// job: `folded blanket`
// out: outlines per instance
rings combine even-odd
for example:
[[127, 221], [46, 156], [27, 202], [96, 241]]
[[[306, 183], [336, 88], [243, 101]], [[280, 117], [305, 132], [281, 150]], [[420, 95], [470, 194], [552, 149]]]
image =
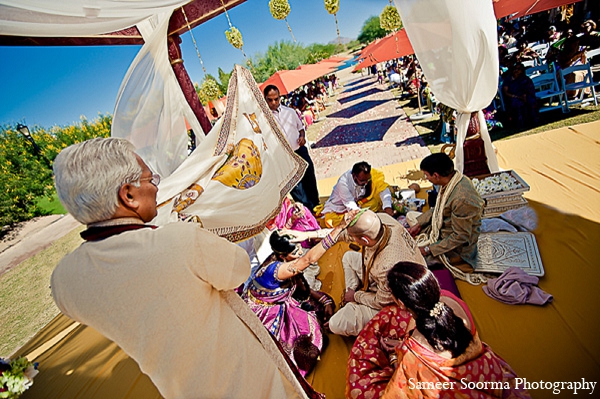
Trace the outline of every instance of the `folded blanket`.
[[521, 269], [516, 267], [510, 267], [499, 277], [495, 279], [489, 279], [486, 286], [483, 287], [484, 292], [489, 296], [501, 302], [509, 304], [526, 304], [543, 305], [552, 301], [554, 297], [536, 286], [540, 278], [529, 275]]

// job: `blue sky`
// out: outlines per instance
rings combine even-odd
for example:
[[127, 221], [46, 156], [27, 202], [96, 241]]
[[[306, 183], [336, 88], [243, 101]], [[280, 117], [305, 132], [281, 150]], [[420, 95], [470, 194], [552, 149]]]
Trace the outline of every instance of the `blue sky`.
[[[140, 46], [39, 47], [0, 47], [0, 125], [21, 123], [48, 128], [55, 125], [63, 126], [79, 122], [82, 115], [91, 120], [102, 114], [112, 113], [119, 86], [129, 66]], [[275, 20], [270, 14], [267, 0], [249, 0], [229, 11], [232, 24], [242, 31], [245, 52], [249, 57], [266, 50], [268, 45], [280, 40], [292, 40], [284, 21]], [[313, 43], [326, 43], [337, 38], [334, 17], [325, 11], [323, 0], [289, 0], [291, 10], [288, 20], [298, 42], [307, 45]], [[228, 27], [226, 16], [223, 14], [193, 29], [206, 71], [216, 76], [219, 67], [229, 72], [235, 63], [244, 63], [242, 53], [227, 42], [224, 32]], [[341, 0], [338, 15], [341, 36], [356, 38], [366, 19], [379, 14], [385, 5], [389, 4], [388, 0]], [[182, 37], [182, 49], [186, 68], [193, 82], [200, 82], [204, 76], [190, 35], [185, 33]]]

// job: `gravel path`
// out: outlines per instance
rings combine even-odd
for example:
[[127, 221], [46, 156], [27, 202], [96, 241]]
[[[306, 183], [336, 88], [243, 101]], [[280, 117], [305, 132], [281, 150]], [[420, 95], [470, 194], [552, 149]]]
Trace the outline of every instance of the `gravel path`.
[[385, 84], [379, 85], [373, 76], [357, 76], [342, 70], [340, 79], [343, 86], [332, 105], [325, 120], [318, 122], [310, 128], [308, 136], [313, 144], [310, 153], [315, 165], [317, 180], [340, 175], [351, 168], [354, 163], [365, 160], [374, 167], [378, 167], [423, 158], [431, 153], [406, 115]]

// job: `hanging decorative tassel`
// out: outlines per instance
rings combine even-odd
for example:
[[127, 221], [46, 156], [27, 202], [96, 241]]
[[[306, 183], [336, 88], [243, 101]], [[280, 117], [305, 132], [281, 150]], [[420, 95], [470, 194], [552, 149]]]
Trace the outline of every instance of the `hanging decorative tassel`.
[[193, 34], [191, 27], [184, 9], [184, 7], [181, 7], [181, 10], [186, 22], [188, 30], [192, 39], [198, 58], [205, 77], [208, 75], [198, 48], [197, 43]]
[[341, 44], [341, 40], [339, 26], [338, 24], [337, 15], [336, 15], [339, 10], [339, 0], [324, 0], [325, 9], [326, 9], [328, 13], [333, 15], [335, 20], [338, 40], [338, 44]]
[[287, 0], [270, 0], [269, 5], [270, 11], [273, 17], [278, 20], [284, 20], [291, 35], [295, 44], [296, 40], [293, 33], [291, 28], [287, 20], [287, 16], [289, 15], [291, 8]]
[[[384, 7], [380, 15], [380, 27], [387, 31], [393, 31], [395, 32], [402, 27], [401, 19], [397, 8], [393, 5], [391, 0], [390, 0], [390, 5]], [[398, 41], [398, 37], [399, 36], [395, 35], [395, 40], [397, 55], [400, 51]]]
[[380, 27], [387, 31], [395, 31], [401, 28], [402, 24], [399, 13], [396, 7], [390, 4], [390, 5], [384, 7], [384, 8], [380, 15]]
[[251, 62], [248, 58], [243, 49], [243, 38], [241, 32], [236, 28], [232, 24], [228, 13], [223, 0], [221, 0], [221, 3], [228, 22], [229, 28], [225, 33], [227, 39], [230, 44], [241, 51], [248, 66], [255, 76], [256, 73]]

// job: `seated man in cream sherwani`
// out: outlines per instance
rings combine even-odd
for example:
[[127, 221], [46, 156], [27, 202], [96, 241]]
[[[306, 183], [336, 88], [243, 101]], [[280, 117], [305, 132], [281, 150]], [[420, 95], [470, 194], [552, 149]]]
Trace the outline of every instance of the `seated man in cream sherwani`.
[[346, 172], [340, 177], [335, 185], [329, 198], [325, 204], [316, 208], [315, 211], [320, 219], [319, 221], [322, 227], [332, 227], [338, 224], [341, 219], [346, 212], [357, 209], [366, 208], [376, 212], [384, 212], [393, 217], [394, 212], [392, 206], [392, 197], [388, 185], [385, 181], [383, 172], [372, 168], [367, 162], [362, 161], [355, 164], [352, 169]]
[[[336, 241], [356, 242], [363, 246], [362, 252], [349, 251], [345, 253], [342, 259], [346, 289], [343, 301], [344, 306], [333, 315], [328, 324], [329, 329], [335, 334], [356, 336], [369, 321], [374, 316], [384, 307], [394, 303], [392, 294], [387, 281], [387, 273], [399, 260], [408, 261], [424, 265], [425, 261], [419, 250], [415, 241], [401, 224], [385, 213], [376, 214], [369, 210], [361, 210], [346, 214], [356, 219], [338, 236]], [[294, 235], [300, 241], [309, 238], [320, 238], [326, 235], [326, 230], [305, 232], [285, 231]]]
[[91, 140], [65, 148], [55, 160], [54, 168], [57, 193], [62, 203], [74, 218], [88, 227], [81, 235], [87, 241], [62, 260], [54, 271], [51, 280], [52, 294], [57, 305], [64, 314], [97, 330], [120, 346], [150, 378], [164, 398], [302, 398], [307, 397], [262, 324], [233, 290], [245, 281], [250, 271], [249, 259], [243, 249], [201, 228], [199, 224], [178, 222], [159, 227], [146, 224], [157, 215], [156, 198], [160, 177], [152, 172], [134, 150], [133, 146], [125, 139], [110, 138]]

